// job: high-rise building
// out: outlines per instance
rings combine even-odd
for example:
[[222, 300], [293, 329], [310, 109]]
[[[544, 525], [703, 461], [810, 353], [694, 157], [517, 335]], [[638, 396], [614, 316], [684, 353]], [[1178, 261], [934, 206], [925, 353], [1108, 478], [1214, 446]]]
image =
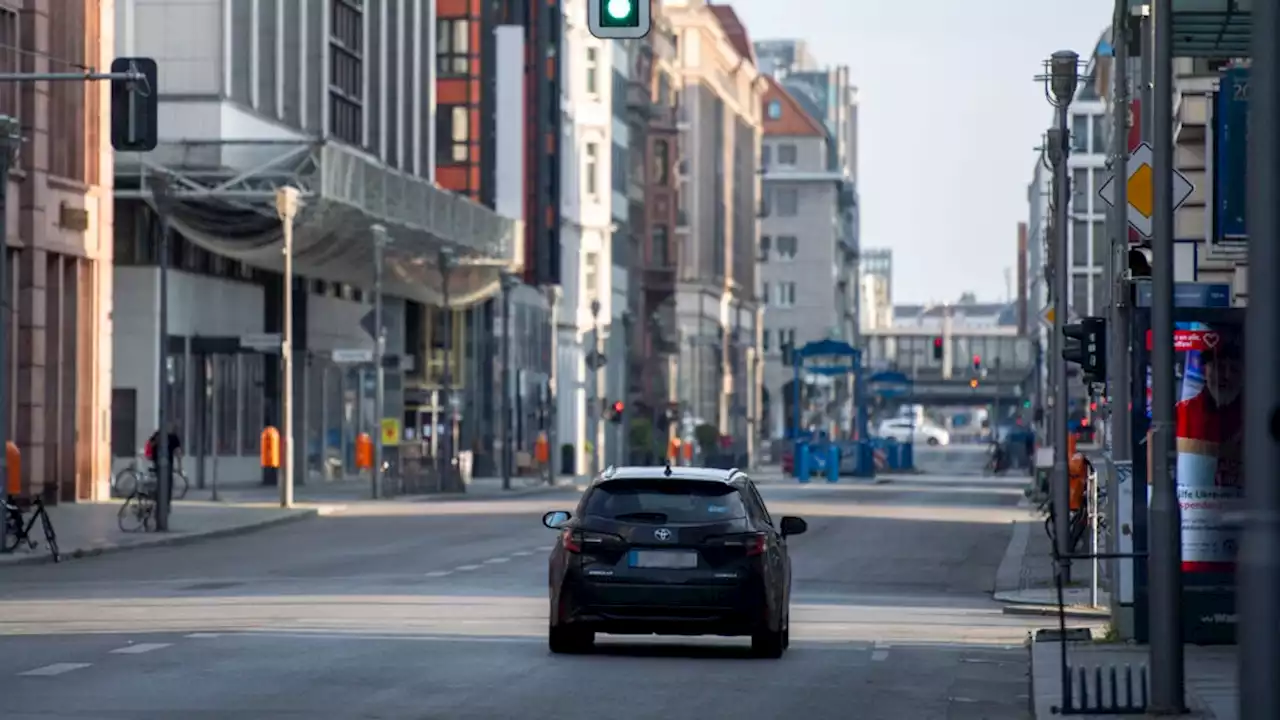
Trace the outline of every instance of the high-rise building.
[[[104, 499], [107, 492], [111, 443], [123, 447], [112, 408], [123, 415], [135, 411], [137, 397], [121, 397], [112, 389], [113, 321], [117, 328], [129, 322], [112, 303], [112, 153], [106, 133], [109, 91], [106, 83], [10, 81], [0, 86], [0, 114], [16, 121], [7, 189], [7, 275], [2, 296], [7, 343], [4, 356], [6, 437], [21, 451], [22, 490], [50, 502]], [[117, 54], [112, 42], [116, 16], [111, 3], [89, 0], [40, 0], [0, 5], [0, 73], [65, 72], [67, 68], [106, 67]]]
[[887, 248], [864, 248], [860, 255], [860, 281], [862, 292], [860, 311], [860, 323], [863, 330], [883, 329], [893, 326], [892, 259], [892, 250]]
[[[502, 268], [516, 266], [530, 282], [554, 282], [555, 233], [533, 221], [555, 183], [543, 183], [551, 140], [524, 122], [558, 124], [555, 114], [528, 112], [529, 107], [553, 107], [539, 83], [554, 86], [556, 74], [526, 67], [526, 49], [556, 42], [559, 23], [539, 24], [546, 5], [532, 2], [520, 17], [486, 3], [484, 17], [424, 0], [379, 3], [347, 0], [279, 3], [232, 1], [135, 4], [115, 33], [118, 55], [156, 57], [160, 64], [160, 146], [152, 154], [116, 156], [115, 255], [114, 454], [125, 463], [155, 426], [160, 402], [166, 403], [196, 464], [217, 457], [223, 482], [247, 482], [259, 473], [258, 444], [263, 425], [281, 426], [282, 398], [278, 356], [285, 292], [292, 293], [296, 477], [302, 480], [333, 462], [350, 463], [354, 434], [399, 426], [403, 443], [433, 453], [476, 450], [476, 470], [484, 474], [494, 426], [492, 305]], [[372, 226], [386, 227], [383, 328], [375, 328], [392, 360], [385, 371], [385, 402], [378, 417], [371, 364], [343, 360], [373, 352], [376, 340], [360, 320], [369, 314], [377, 268]], [[282, 225], [275, 206], [275, 189], [288, 185], [299, 188], [302, 199], [292, 235], [293, 283], [284, 287]], [[170, 260], [167, 339], [159, 341], [158, 250], [167, 246]], [[166, 213], [170, 234], [163, 244], [157, 209]]]

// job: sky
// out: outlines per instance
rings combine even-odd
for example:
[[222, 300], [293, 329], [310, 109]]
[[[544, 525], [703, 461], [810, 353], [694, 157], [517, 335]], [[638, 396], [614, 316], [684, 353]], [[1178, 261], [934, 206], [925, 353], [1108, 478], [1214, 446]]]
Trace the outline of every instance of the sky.
[[981, 300], [999, 301], [1007, 297], [1005, 270], [1016, 267], [1016, 224], [1029, 216], [1026, 194], [1041, 137], [1053, 117], [1041, 84], [1034, 81], [1045, 58], [1058, 49], [1073, 49], [1087, 59], [1111, 17], [1114, 0], [720, 0], [734, 8], [754, 41], [770, 39], [804, 39], [820, 65], [847, 65], [860, 96], [859, 181], [862, 247], [893, 249], [895, 303], [953, 301], [969, 290]]

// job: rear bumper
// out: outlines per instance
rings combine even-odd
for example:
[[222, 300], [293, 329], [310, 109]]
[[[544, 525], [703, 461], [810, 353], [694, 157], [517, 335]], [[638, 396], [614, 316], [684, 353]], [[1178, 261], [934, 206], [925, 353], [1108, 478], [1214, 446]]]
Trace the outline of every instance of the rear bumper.
[[552, 598], [556, 624], [568, 624], [614, 634], [689, 634], [746, 635], [769, 623], [771, 615], [763, 583], [757, 578], [747, 578], [732, 584], [703, 585], [614, 582], [597, 582], [573, 576], [567, 577], [557, 596]]

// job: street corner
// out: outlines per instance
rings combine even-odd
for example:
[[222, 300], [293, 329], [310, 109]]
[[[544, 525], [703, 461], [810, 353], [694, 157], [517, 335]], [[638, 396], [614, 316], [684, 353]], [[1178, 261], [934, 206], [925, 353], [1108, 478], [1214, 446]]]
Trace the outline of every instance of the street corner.
[[117, 516], [121, 505], [118, 501], [54, 506], [49, 509], [50, 520], [56, 535], [59, 551], [57, 561], [48, 550], [41, 532], [34, 547], [24, 546], [0, 555], [0, 566], [40, 564], [87, 558], [121, 551], [188, 544], [249, 533], [285, 524], [341, 512], [344, 506], [332, 505], [286, 508], [256, 504], [236, 505], [212, 502], [183, 502], [175, 504], [168, 532], [124, 532], [119, 529]]

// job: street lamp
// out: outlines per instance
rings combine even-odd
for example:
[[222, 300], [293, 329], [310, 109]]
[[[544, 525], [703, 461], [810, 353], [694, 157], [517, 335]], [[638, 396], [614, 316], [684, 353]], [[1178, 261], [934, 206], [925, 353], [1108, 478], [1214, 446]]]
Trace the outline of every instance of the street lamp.
[[1054, 106], [1064, 107], [1070, 104], [1078, 87], [1079, 77], [1079, 54], [1070, 50], [1061, 50], [1052, 54], [1049, 63], [1049, 89], [1052, 93]]
[[590, 411], [592, 420], [591, 445], [591, 458], [592, 476], [597, 475], [601, 471], [602, 445], [602, 419], [603, 365], [603, 357], [599, 318], [602, 307], [599, 299], [593, 299], [589, 307], [593, 325], [593, 347], [590, 356], [594, 379]]
[[512, 272], [502, 272], [501, 277], [502, 305], [502, 318], [501, 333], [502, 339], [499, 417], [500, 425], [500, 466], [503, 490], [511, 490], [512, 458], [511, 448], [512, 438], [512, 425], [510, 415], [511, 374], [510, 369], [510, 357], [511, 337], [510, 333], [511, 293], [522, 281]]
[[157, 333], [158, 337], [158, 409], [156, 461], [158, 479], [156, 503], [157, 509], [155, 528], [157, 532], [167, 531], [172, 498], [172, 467], [169, 441], [168, 394], [170, 381], [168, 349], [168, 277], [169, 255], [169, 220], [172, 203], [172, 191], [169, 175], [161, 174], [151, 181], [154, 206], [160, 219], [160, 232], [157, 251], [159, 262], [159, 313]]
[[[18, 154], [21, 142], [21, 126], [16, 118], [6, 115], [0, 115], [0, 305], [6, 317], [13, 312], [8, 301], [11, 296], [9, 284], [10, 273], [8, 265], [7, 236], [8, 179], [11, 166]], [[6, 448], [9, 440], [9, 376], [7, 372], [0, 372], [0, 444]], [[0, 368], [4, 367], [4, 359], [9, 357], [8, 318], [0, 316]], [[8, 478], [7, 451], [0, 454], [0, 477]]]
[[1060, 129], [1055, 127], [1048, 130], [1046, 134], [1046, 152], [1050, 165], [1050, 169], [1055, 169], [1063, 162], [1065, 154], [1065, 140]]
[[284, 259], [283, 282], [283, 334], [281, 348], [281, 357], [283, 376], [282, 422], [283, 426], [281, 456], [283, 466], [279, 484], [280, 504], [282, 508], [290, 508], [293, 504], [293, 490], [295, 459], [294, 455], [293, 412], [293, 251], [294, 221], [300, 205], [300, 192], [296, 187], [287, 186], [276, 189], [275, 204], [278, 216], [283, 226], [283, 249]]
[[453, 349], [453, 316], [450, 293], [450, 277], [457, 261], [451, 247], [443, 247], [438, 251], [437, 262], [442, 282], [442, 299], [444, 322], [443, 362], [439, 408], [447, 408], [449, 420], [447, 431], [441, 433], [440, 454], [438, 461], [438, 470], [441, 480], [441, 488], [445, 487], [446, 480], [452, 485], [454, 408], [451, 399], [451, 356]]
[[374, 247], [374, 326], [375, 338], [374, 361], [375, 383], [375, 413], [379, 426], [375, 434], [373, 466], [370, 474], [371, 484], [371, 496], [374, 500], [379, 498], [381, 491], [384, 449], [381, 421], [385, 413], [385, 370], [383, 366], [386, 350], [386, 336], [383, 320], [383, 296], [384, 254], [386, 246], [391, 243], [386, 227], [381, 224], [376, 224], [371, 227]]

